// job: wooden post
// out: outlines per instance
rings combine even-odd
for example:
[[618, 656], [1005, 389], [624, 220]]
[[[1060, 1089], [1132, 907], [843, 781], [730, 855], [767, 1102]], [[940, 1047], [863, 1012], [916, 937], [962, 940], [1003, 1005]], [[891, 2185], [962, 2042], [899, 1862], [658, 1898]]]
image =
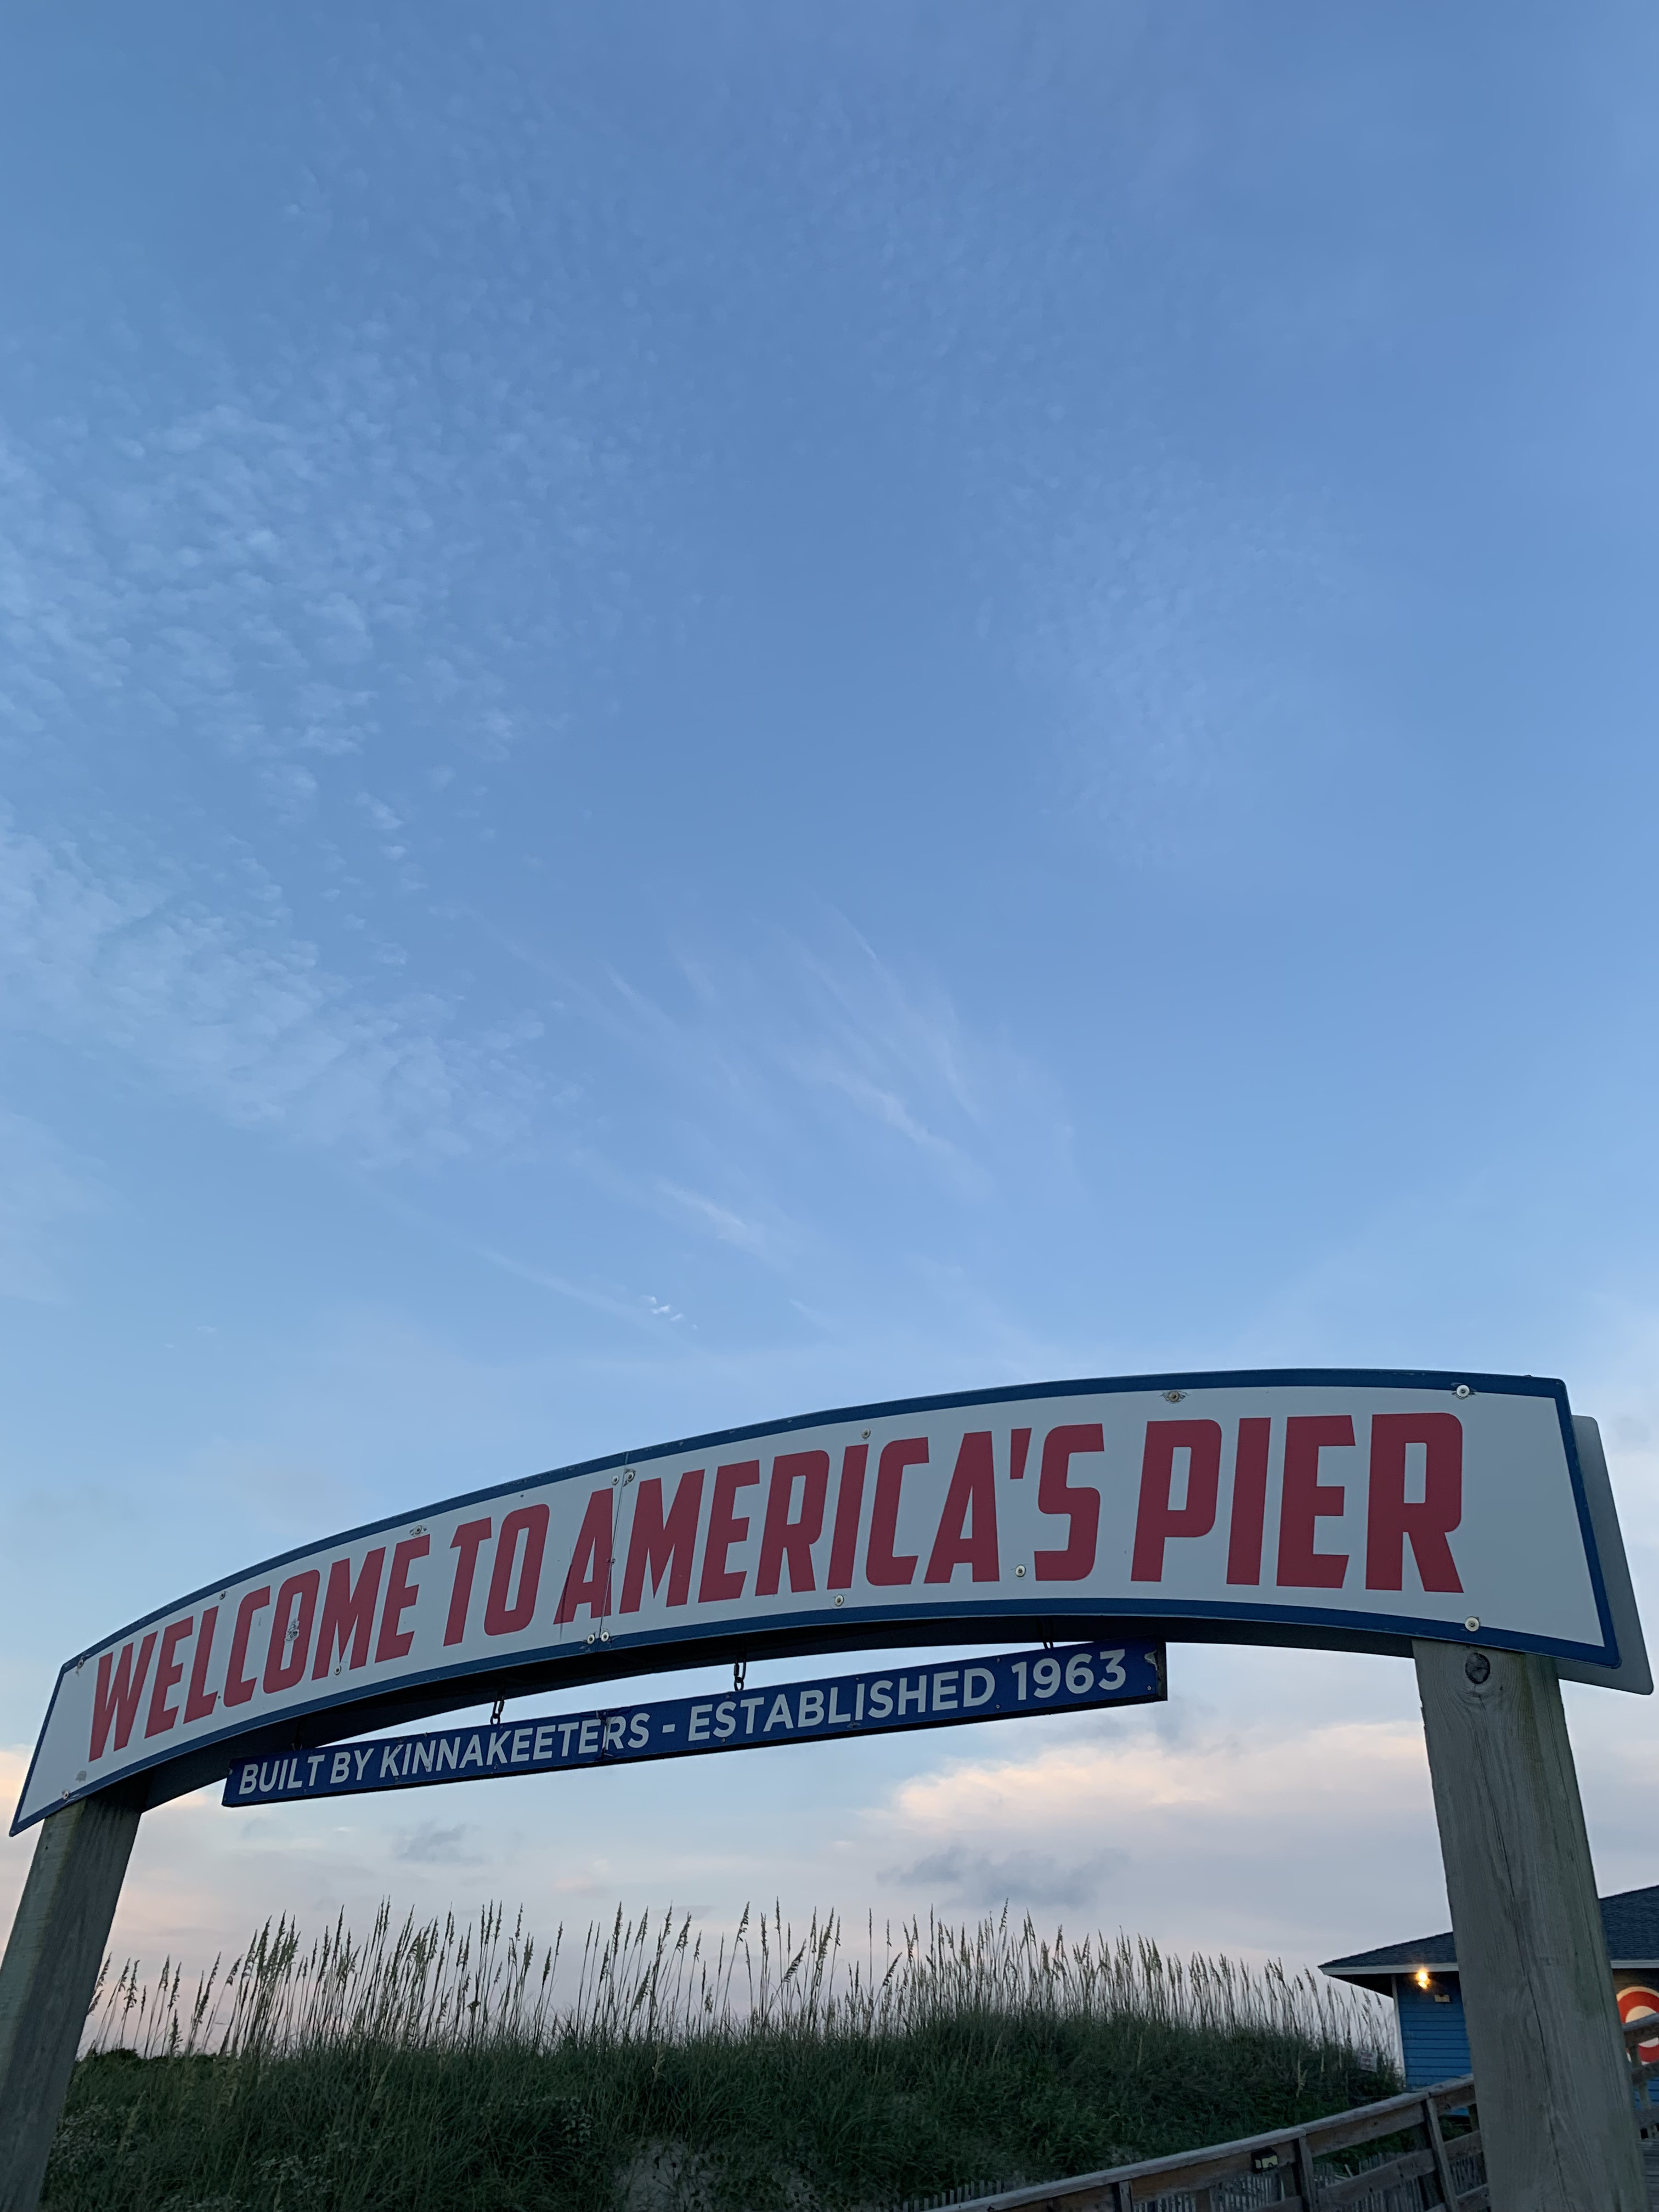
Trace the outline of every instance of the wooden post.
[[0, 2212], [34, 2212], [140, 1816], [140, 1806], [102, 1793], [78, 1802], [44, 1820], [0, 1970]]
[[1647, 2199], [1622, 2039], [1579, 1793], [1553, 1659], [1421, 1640], [1413, 1645], [1492, 2212], [1645, 2212]]

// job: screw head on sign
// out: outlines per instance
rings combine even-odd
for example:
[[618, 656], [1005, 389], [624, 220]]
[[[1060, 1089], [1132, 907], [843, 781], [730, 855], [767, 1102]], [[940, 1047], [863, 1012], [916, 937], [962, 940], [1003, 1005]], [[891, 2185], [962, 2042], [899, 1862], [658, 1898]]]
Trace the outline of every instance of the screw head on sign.
[[611, 1641], [611, 1635], [609, 1632], [601, 1632], [599, 1640], [603, 1643]]
[[1480, 1623], [1479, 1617], [1471, 1615], [1466, 1618], [1464, 1625], [1467, 1631], [1472, 1633], [1478, 1632]]
[[868, 1441], [872, 1433], [867, 1428], [861, 1432], [861, 1437], [863, 1441]]
[[1024, 1565], [1021, 1565], [1015, 1567], [1015, 1573], [1018, 1577], [1024, 1577], [1026, 1571]]
[[837, 1595], [833, 1601], [836, 1607], [843, 1606], [845, 1601], [844, 1595]]
[[1461, 1399], [1468, 1399], [1472, 1394], [1471, 1387], [1465, 1383], [1461, 1383], [1455, 1387], [1455, 1395]]
[[596, 1640], [596, 1636], [592, 1633], [589, 1633], [586, 1638], [586, 1644], [591, 1645], [594, 1644]]
[[1162, 1394], [1166, 1401], [1173, 1404], [1182, 1402], [1187, 1394], [1180, 1389], [1168, 1389]]

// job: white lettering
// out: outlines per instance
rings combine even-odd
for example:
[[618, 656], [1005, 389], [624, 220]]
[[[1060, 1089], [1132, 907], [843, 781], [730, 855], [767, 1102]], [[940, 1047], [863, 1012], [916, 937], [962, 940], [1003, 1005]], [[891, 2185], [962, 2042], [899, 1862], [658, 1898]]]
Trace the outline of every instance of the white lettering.
[[379, 1778], [385, 1779], [388, 1775], [400, 1779], [399, 1759], [404, 1747], [400, 1744], [394, 1744], [382, 1747], [381, 1763]]
[[625, 1717], [620, 1714], [605, 1717], [604, 1727], [603, 1749], [623, 1749], [625, 1732]]
[[435, 1745], [431, 1738], [417, 1741], [413, 1746], [410, 1758], [406, 1767], [406, 1772], [430, 1772], [433, 1768]]
[[830, 1705], [827, 1718], [831, 1725], [851, 1723], [853, 1717], [842, 1711], [839, 1707], [838, 1686], [831, 1685], [830, 1694]]
[[534, 1739], [533, 1757], [535, 1761], [539, 1762], [549, 1759], [552, 1754], [552, 1739], [554, 1732], [554, 1724], [549, 1723], [538, 1728]]
[[629, 1741], [629, 1748], [638, 1751], [647, 1747], [649, 1735], [649, 1719], [647, 1711], [639, 1711], [631, 1717]]
[[599, 1722], [598, 1717], [590, 1717], [581, 1722], [578, 1741], [578, 1752], [580, 1756], [592, 1756], [599, 1748]]
[[[971, 1709], [989, 1701], [995, 1692], [995, 1676], [991, 1669], [981, 1667], [969, 1667], [963, 1673], [963, 1704], [965, 1708]], [[975, 1688], [982, 1683], [982, 1688]]]
[[512, 1739], [510, 1756], [513, 1763], [523, 1763], [528, 1761], [531, 1756], [532, 1731], [527, 1728], [520, 1728], [514, 1732]]
[[510, 1740], [510, 1732], [506, 1730], [497, 1732], [491, 1730], [489, 1739], [488, 1753], [484, 1763], [486, 1768], [495, 1761], [498, 1757], [504, 1766], [508, 1764], [508, 1746]]
[[453, 1771], [457, 1768], [459, 1737], [443, 1738], [439, 1744], [436, 1767], [436, 1771]]
[[688, 1729], [688, 1741], [696, 1743], [708, 1740], [710, 1717], [714, 1709], [711, 1704], [699, 1704], [690, 1709]]
[[356, 1761], [356, 1771], [355, 1780], [362, 1783], [367, 1767], [373, 1757], [374, 1747], [371, 1746], [360, 1751], [354, 1750], [352, 1755]]
[[781, 1692], [775, 1696], [762, 1733], [769, 1732], [774, 1727], [781, 1725], [786, 1730], [793, 1728], [789, 1704], [786, 1695]]
[[884, 1719], [891, 1714], [893, 1703], [891, 1695], [892, 1685], [890, 1680], [881, 1679], [870, 1686], [869, 1715], [875, 1719]]
[[904, 1678], [899, 1678], [897, 1715], [902, 1719], [908, 1705], [914, 1705], [920, 1712], [926, 1713], [927, 1708], [927, 1679], [925, 1674], [918, 1677], [914, 1692]]
[[250, 1762], [242, 1767], [239, 1786], [239, 1795], [252, 1794], [257, 1790], [258, 1776], [257, 1762]]
[[476, 1733], [469, 1737], [466, 1747], [459, 1763], [461, 1769], [470, 1765], [478, 1765], [481, 1769], [484, 1764], [480, 1736]]
[[820, 1688], [802, 1688], [799, 1698], [798, 1726], [802, 1729], [823, 1724], [823, 1694]]
[[714, 1733], [717, 1739], [723, 1741], [731, 1737], [736, 1729], [736, 1705], [734, 1700], [728, 1699], [721, 1702], [716, 1708], [714, 1718]]
[[936, 1712], [957, 1710], [958, 1697], [958, 1674], [954, 1670], [945, 1673], [935, 1674], [933, 1678], [933, 1710]]

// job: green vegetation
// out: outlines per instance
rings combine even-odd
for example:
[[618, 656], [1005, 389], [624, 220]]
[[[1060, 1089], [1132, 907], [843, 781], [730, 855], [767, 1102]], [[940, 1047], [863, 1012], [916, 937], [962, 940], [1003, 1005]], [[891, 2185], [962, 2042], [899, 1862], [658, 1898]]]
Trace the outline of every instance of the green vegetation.
[[47, 2212], [737, 2212], [890, 2206], [963, 2188], [1048, 2179], [1291, 2123], [1393, 2093], [1399, 2086], [1381, 2008], [1308, 1975], [1249, 1972], [1225, 1960], [1170, 1960], [1147, 1942], [1042, 1940], [1031, 1925], [914, 1926], [851, 1960], [833, 1915], [796, 1942], [779, 1918], [744, 1925], [710, 1956], [683, 1918], [591, 1929], [578, 1966], [488, 1911], [477, 1926], [393, 1924], [385, 1909], [366, 1942], [340, 1926], [307, 1949], [287, 1923], [265, 1929], [227, 1975], [208, 1975], [187, 2003], [176, 1971], [148, 1985], [129, 1969], [102, 1992], [47, 2176]]

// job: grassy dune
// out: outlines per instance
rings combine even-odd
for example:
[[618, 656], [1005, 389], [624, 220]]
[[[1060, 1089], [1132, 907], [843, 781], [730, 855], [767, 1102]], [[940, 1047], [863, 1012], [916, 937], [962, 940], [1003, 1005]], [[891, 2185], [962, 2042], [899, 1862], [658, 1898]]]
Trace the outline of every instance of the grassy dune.
[[147, 1984], [130, 1968], [102, 1990], [46, 2183], [49, 2212], [757, 2212], [890, 2207], [963, 2188], [1054, 2176], [1289, 2123], [1391, 2093], [1398, 2085], [1385, 2014], [1315, 1977], [1249, 1972], [1225, 1960], [1170, 1960], [1145, 1942], [1042, 1938], [1031, 1924], [913, 1925], [851, 1956], [834, 1915], [795, 1938], [778, 1917], [745, 1924], [710, 1955], [684, 1919], [645, 1917], [590, 1930], [579, 1960], [559, 1942], [544, 1950], [492, 1909], [475, 1926], [393, 1924], [385, 1910], [366, 1941], [339, 1926], [307, 1947], [287, 1923], [267, 1927], [231, 1968], [185, 1993], [173, 1972]]

